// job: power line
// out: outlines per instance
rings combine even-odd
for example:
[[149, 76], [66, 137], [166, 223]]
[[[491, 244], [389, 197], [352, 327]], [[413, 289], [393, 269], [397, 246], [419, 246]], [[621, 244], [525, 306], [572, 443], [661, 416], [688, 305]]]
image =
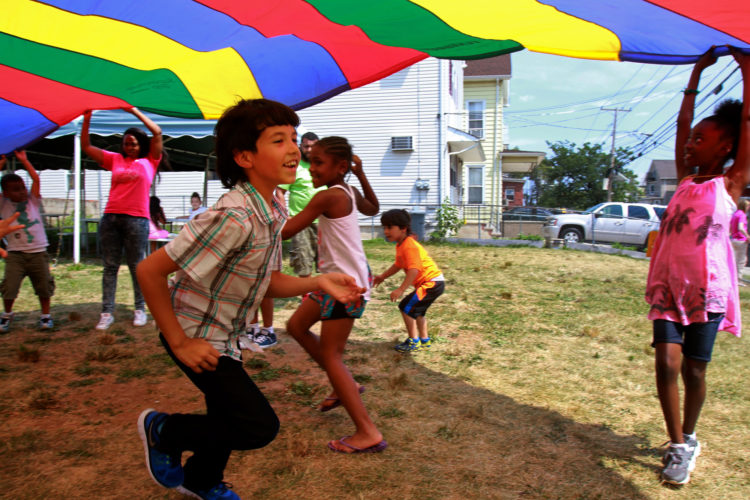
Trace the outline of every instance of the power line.
[[[644, 65], [640, 63], [638, 70], [631, 75], [631, 76], [615, 94], [615, 96], [620, 94], [627, 86], [640, 72], [643, 69]], [[598, 119], [599, 116], [602, 110], [601, 106], [596, 114], [595, 118], [592, 122], [591, 127], [593, 127]], [[584, 145], [588, 138], [589, 134], [588, 131], [584, 138]]]
[[[659, 133], [658, 137], [652, 138], [651, 142], [642, 145], [640, 151], [633, 151], [637, 156], [641, 156], [654, 149], [660, 146], [667, 141], [673, 138], [673, 133], [676, 128], [676, 121], [670, 127]], [[722, 100], [738, 85], [743, 81], [740, 79], [731, 86], [709, 104], [708, 101], [714, 93], [713, 92], [705, 96], [696, 106], [696, 111], [694, 114], [694, 120], [701, 118], [706, 112], [712, 108], [713, 104]], [[728, 77], [724, 79], [720, 85], [714, 89], [723, 89], [723, 83], [735, 72], [733, 71]], [[707, 104], [700, 112], [697, 108], [705, 103]]]
[[[646, 146], [648, 141], [655, 142], [662, 138], [664, 134], [670, 133], [673, 128], [676, 127], [675, 120], [680, 110], [678, 110], [652, 132], [649, 137], [645, 139], [639, 144], [634, 147], [638, 148], [640, 146]], [[660, 109], [638, 127], [638, 129], [641, 129], [669, 104], [679, 93], [675, 93]], [[727, 65], [715, 74], [713, 76], [706, 86], [706, 88], [710, 88], [715, 80], [726, 70], [733, 64], [730, 60]], [[696, 106], [696, 110], [710, 97], [707, 93]], [[737, 69], [736, 67], [716, 88], [720, 88]]]
[[611, 158], [611, 163], [607, 180], [607, 201], [612, 201], [612, 190], [613, 178], [615, 174], [615, 151], [617, 120], [618, 112], [624, 112], [626, 113], [631, 111], [631, 109], [619, 108], [606, 108], [602, 107], [602, 111], [614, 111], [614, 117], [612, 133]]

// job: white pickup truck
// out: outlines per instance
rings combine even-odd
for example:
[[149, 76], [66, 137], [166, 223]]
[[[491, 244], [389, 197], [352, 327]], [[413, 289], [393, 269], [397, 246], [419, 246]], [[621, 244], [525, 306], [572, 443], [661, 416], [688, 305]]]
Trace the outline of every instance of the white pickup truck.
[[649, 232], [659, 229], [661, 217], [667, 206], [636, 203], [606, 202], [592, 207], [581, 213], [566, 213], [547, 217], [542, 228], [542, 234], [545, 238], [556, 239], [562, 239], [568, 242], [579, 242], [588, 241], [597, 242], [618, 243], [646, 247]]

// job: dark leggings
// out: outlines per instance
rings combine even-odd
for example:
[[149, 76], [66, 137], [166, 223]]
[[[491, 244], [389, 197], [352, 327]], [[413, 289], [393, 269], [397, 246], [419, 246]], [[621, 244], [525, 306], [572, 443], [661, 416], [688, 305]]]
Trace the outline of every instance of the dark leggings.
[[102, 287], [102, 313], [114, 313], [118, 270], [120, 266], [124, 250], [133, 285], [135, 310], [145, 310], [145, 301], [136, 278], [136, 265], [145, 258], [149, 227], [148, 219], [144, 217], [137, 217], [124, 214], [116, 214], [106, 213], [101, 219], [99, 227], [99, 234], [103, 264]]
[[245, 371], [241, 362], [226, 356], [221, 356], [215, 371], [194, 372], [176, 358], [162, 335], [159, 336], [170, 356], [194, 384], [204, 393], [207, 411], [206, 415], [194, 414], [170, 414], [160, 432], [161, 444], [165, 447], [182, 452], [187, 450], [195, 452], [185, 463], [185, 485], [198, 489], [211, 488], [223, 480], [223, 472], [232, 450], [245, 450], [261, 448], [272, 442], [279, 430], [279, 421], [272, 407]]

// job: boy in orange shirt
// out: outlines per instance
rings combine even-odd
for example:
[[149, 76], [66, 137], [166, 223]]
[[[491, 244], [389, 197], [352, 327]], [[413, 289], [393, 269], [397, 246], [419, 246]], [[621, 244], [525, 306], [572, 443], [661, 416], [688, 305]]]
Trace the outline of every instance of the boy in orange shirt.
[[393, 209], [382, 214], [381, 221], [386, 239], [397, 243], [395, 263], [383, 273], [374, 277], [373, 285], [376, 286], [402, 269], [405, 271], [405, 278], [401, 285], [390, 293], [390, 301], [395, 301], [403, 295], [409, 286], [414, 285], [414, 291], [402, 299], [399, 305], [407, 330], [408, 338], [393, 348], [400, 352], [412, 352], [430, 348], [431, 340], [428, 335], [425, 314], [429, 306], [444, 292], [444, 276], [433, 260], [412, 234], [410, 225], [411, 221], [409, 213], [402, 209]]

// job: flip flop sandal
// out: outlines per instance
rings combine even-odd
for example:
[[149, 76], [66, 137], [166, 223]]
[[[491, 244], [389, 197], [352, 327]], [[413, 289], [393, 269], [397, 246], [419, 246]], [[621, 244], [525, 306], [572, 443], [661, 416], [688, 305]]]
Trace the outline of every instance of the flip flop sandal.
[[[333, 403], [329, 405], [321, 406], [319, 410], [321, 412], [326, 412], [341, 406], [341, 400], [337, 397], [326, 397], [323, 402], [329, 401], [333, 401]], [[358, 389], [359, 394], [365, 393], [365, 386], [360, 385]]]
[[330, 441], [327, 445], [330, 450], [339, 453], [347, 454], [368, 453], [376, 453], [381, 452], [386, 449], [388, 445], [386, 441], [382, 440], [378, 443], [366, 448], [360, 448], [346, 442], [346, 438], [350, 438], [352, 436], [344, 436], [337, 441], [353, 451], [343, 451], [332, 444], [336, 441]]

